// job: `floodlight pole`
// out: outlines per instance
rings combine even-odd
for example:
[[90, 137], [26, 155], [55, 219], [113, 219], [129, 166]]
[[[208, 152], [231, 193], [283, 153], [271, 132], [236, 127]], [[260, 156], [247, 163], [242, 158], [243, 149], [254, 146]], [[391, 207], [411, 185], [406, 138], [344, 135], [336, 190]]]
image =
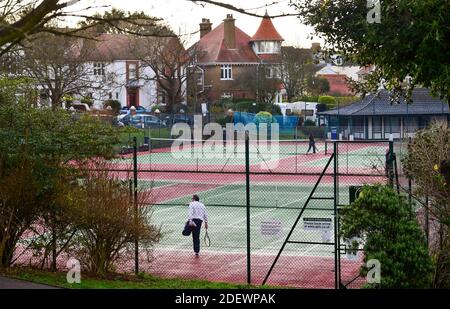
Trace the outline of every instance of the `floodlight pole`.
[[247, 284], [251, 284], [251, 251], [250, 244], [251, 240], [250, 233], [250, 171], [249, 148], [249, 133], [250, 132], [246, 131], [245, 136], [245, 153], [246, 175], [246, 218], [247, 224], [246, 228], [247, 232]]

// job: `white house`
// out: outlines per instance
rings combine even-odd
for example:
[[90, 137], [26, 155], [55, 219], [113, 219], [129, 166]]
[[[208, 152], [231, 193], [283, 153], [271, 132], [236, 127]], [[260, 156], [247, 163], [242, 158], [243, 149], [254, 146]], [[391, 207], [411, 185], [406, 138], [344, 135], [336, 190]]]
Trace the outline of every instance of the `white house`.
[[163, 100], [163, 94], [159, 89], [158, 84], [155, 79], [155, 72], [148, 66], [144, 65], [142, 61], [138, 60], [130, 42], [130, 36], [123, 34], [101, 34], [93, 45], [92, 51], [87, 54], [86, 64], [92, 68], [91, 72], [92, 86], [87, 95], [92, 98], [94, 105], [101, 106], [104, 101], [109, 99], [118, 100], [122, 106], [142, 106], [148, 108], [153, 104], [156, 104]]

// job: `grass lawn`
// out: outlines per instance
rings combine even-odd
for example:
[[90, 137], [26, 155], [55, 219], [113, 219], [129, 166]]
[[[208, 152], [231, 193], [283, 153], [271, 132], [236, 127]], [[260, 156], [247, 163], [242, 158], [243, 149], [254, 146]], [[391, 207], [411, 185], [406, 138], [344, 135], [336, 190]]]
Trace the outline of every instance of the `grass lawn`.
[[212, 282], [200, 280], [166, 279], [155, 277], [148, 274], [139, 274], [139, 276], [119, 274], [112, 274], [108, 275], [103, 278], [97, 278], [81, 273], [81, 284], [68, 284], [66, 278], [66, 272], [53, 272], [29, 268], [17, 267], [13, 267], [5, 270], [0, 270], [0, 275], [59, 287], [75, 289], [246, 289], [275, 288], [268, 286], [261, 287], [257, 286], [250, 286], [242, 284], [233, 284], [217, 282]]

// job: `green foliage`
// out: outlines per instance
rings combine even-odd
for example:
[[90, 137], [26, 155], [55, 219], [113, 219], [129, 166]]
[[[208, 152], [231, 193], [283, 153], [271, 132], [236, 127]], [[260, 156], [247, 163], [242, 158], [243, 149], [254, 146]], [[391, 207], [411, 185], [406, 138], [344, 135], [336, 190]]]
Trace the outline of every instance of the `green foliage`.
[[309, 96], [303, 95], [305, 96], [301, 96], [294, 99], [293, 101], [310, 102], [318, 102], [319, 96]]
[[223, 113], [224, 111], [223, 107], [219, 105], [213, 105], [210, 110], [211, 113]]
[[[34, 88], [32, 79], [24, 77], [17, 77], [15, 78], [0, 78], [0, 106], [4, 105], [15, 104], [19, 101], [23, 103], [27, 102], [31, 103], [35, 103], [37, 99], [37, 94]], [[20, 94], [20, 96], [16, 95]]]
[[109, 106], [111, 107], [112, 111], [116, 114], [118, 114], [121, 108], [121, 104], [118, 100], [114, 100], [110, 99], [103, 102], [103, 108], [105, 108], [105, 109]]
[[88, 97], [82, 97], [80, 101], [82, 103], [86, 104], [90, 107], [92, 107], [93, 102], [92, 98]]
[[[8, 266], [14, 253], [18, 241], [27, 228], [39, 218], [43, 226], [52, 226], [57, 216], [49, 216], [50, 213], [56, 214], [64, 208], [66, 202], [63, 196], [71, 182], [77, 175], [77, 171], [74, 167], [94, 157], [113, 158], [114, 154], [113, 145], [119, 141], [114, 128], [103, 123], [95, 118], [84, 114], [79, 120], [73, 119], [69, 112], [59, 109], [53, 110], [45, 108], [32, 108], [24, 104], [15, 104], [0, 107], [0, 174], [2, 181], [8, 180], [9, 185], [3, 184], [1, 195], [8, 199], [0, 201], [2, 209], [0, 213], [0, 244], [6, 244], [0, 251], [3, 266]], [[17, 212], [22, 214], [18, 216], [7, 217]], [[21, 190], [13, 185], [19, 185], [27, 190]], [[27, 208], [22, 212], [21, 207]], [[12, 181], [15, 176], [16, 180]]]
[[151, 112], [153, 112], [153, 113], [158, 109], [160, 113], [164, 113], [166, 108], [164, 108], [166, 107], [161, 105], [155, 104], [154, 105], [153, 104], [151, 108]]
[[402, 160], [404, 170], [407, 176], [413, 180], [415, 184], [415, 194], [423, 198], [428, 197], [430, 202], [429, 211], [430, 219], [441, 225], [440, 230], [440, 240], [437, 244], [432, 243], [433, 255], [436, 261], [436, 268], [434, 282], [434, 287], [445, 288], [450, 288], [450, 235], [449, 231], [450, 223], [450, 187], [448, 161], [450, 157], [450, 130], [445, 122], [433, 122], [430, 127], [416, 132], [415, 136], [408, 145], [408, 150], [406, 155]]
[[335, 107], [336, 105], [336, 99], [332, 96], [321, 96], [318, 98], [318, 102], [326, 105], [328, 109], [331, 109]]
[[[383, 185], [364, 186], [358, 199], [351, 205], [343, 209], [341, 213], [341, 235], [355, 247], [362, 244], [365, 252], [364, 261], [366, 262], [372, 259], [377, 259], [381, 265], [381, 282], [368, 284], [371, 288], [425, 288], [431, 286], [433, 267], [424, 235], [420, 228], [408, 203], [391, 188]], [[364, 265], [361, 269], [361, 274], [366, 275], [368, 271]], [[355, 237], [360, 240], [354, 242]]]
[[[70, 193], [68, 209], [74, 213], [73, 220], [78, 229], [74, 239], [75, 246], [70, 252], [77, 258], [88, 271], [97, 274], [103, 274], [114, 271], [114, 263], [120, 258], [124, 258], [127, 252], [131, 253], [136, 239], [140, 244], [140, 254], [150, 252], [145, 249], [151, 249], [152, 245], [159, 240], [161, 231], [149, 223], [151, 207], [140, 207], [136, 213], [133, 200], [130, 198], [129, 185], [127, 181], [120, 180], [119, 175], [108, 171], [112, 168], [108, 162], [97, 161], [87, 167], [97, 169], [97, 171], [89, 171], [84, 175], [82, 184], [74, 188]], [[149, 200], [149, 191], [138, 193], [139, 204]]]
[[282, 115], [281, 110], [279, 106], [275, 104], [267, 103], [258, 103], [254, 101], [250, 100], [244, 100], [240, 101], [230, 102], [224, 105], [226, 109], [232, 109], [233, 111], [254, 113], [256, 114], [262, 111], [270, 112], [271, 114], [276, 115]]
[[223, 127], [225, 127], [227, 122], [227, 118], [225, 117], [219, 117], [221, 118], [216, 118], [215, 122], [217, 122], [219, 124]]
[[312, 77], [308, 79], [307, 84], [309, 92], [314, 95], [321, 95], [326, 93], [330, 91], [329, 83], [327, 79], [323, 77]]
[[350, 1], [346, 0], [324, 1], [315, 1], [293, 0], [292, 5], [296, 7], [303, 21], [314, 28], [316, 32], [324, 37], [328, 44], [338, 51], [342, 51], [346, 57], [362, 66], [375, 65], [376, 69], [368, 85], [368, 90], [376, 90], [377, 85], [381, 78], [386, 79], [389, 88], [410, 90], [409, 85], [402, 83], [408, 75], [412, 77], [412, 85], [420, 85], [430, 88], [448, 100], [450, 96], [450, 76], [449, 72], [450, 60], [450, 46], [447, 41], [450, 36], [450, 28], [448, 22], [448, 16], [450, 9], [450, 2], [446, 0], [426, 0], [421, 1], [401, 0], [385, 0], [381, 2], [381, 23], [368, 23], [367, 18], [369, 11], [366, 0]]
[[312, 127], [310, 126], [314, 126], [316, 125], [314, 121], [310, 119], [307, 119], [303, 124], [304, 126], [308, 126]]
[[341, 107], [352, 104], [353, 103], [361, 99], [359, 96], [338, 96], [334, 97], [336, 101], [336, 106], [337, 104]]

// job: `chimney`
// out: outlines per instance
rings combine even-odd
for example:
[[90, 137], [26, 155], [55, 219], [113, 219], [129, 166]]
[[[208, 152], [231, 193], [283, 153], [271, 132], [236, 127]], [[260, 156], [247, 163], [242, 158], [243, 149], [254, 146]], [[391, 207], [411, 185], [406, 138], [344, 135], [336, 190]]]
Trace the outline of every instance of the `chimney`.
[[200, 39], [202, 38], [212, 30], [212, 24], [209, 19], [203, 18], [201, 23], [199, 24], [200, 26]]
[[312, 43], [311, 46], [311, 50], [315, 52], [321, 51], [321, 44], [319, 43]]
[[224, 21], [224, 38], [225, 44], [228, 49], [235, 49], [236, 47], [235, 34], [235, 19], [234, 19], [232, 14], [227, 14], [226, 20], [225, 18]]

